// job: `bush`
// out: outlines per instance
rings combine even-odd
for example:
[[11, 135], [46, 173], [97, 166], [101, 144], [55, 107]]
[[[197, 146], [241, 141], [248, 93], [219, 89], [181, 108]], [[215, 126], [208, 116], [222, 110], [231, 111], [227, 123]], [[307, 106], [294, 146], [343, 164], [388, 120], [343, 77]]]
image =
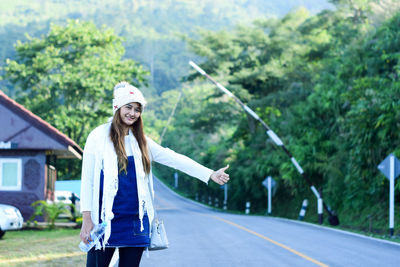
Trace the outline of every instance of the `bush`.
[[50, 203], [43, 200], [39, 200], [32, 203], [31, 206], [34, 207], [34, 213], [29, 219], [27, 223], [29, 224], [31, 222], [38, 216], [44, 216], [46, 221], [47, 221], [48, 225], [47, 225], [49, 229], [54, 229], [55, 227], [55, 221], [60, 214], [65, 213], [72, 215], [69, 208], [68, 209], [68, 205], [60, 202], [56, 203], [54, 202], [50, 202]]

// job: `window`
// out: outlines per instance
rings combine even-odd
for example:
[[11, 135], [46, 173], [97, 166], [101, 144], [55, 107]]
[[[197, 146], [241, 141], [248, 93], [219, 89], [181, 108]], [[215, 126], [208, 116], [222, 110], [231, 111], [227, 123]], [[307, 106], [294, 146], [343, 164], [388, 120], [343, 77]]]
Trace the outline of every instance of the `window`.
[[9, 191], [16, 191], [21, 190], [21, 179], [22, 177], [21, 172], [22, 172], [21, 168], [22, 162], [21, 164], [21, 159], [9, 158], [0, 158], [0, 190]]

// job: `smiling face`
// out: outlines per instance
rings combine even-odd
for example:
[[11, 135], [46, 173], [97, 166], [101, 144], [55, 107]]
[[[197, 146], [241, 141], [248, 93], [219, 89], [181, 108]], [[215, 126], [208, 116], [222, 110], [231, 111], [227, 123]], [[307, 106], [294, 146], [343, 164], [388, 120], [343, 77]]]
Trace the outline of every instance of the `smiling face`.
[[135, 102], [133, 102], [125, 105], [120, 108], [120, 116], [121, 120], [126, 126], [130, 126], [134, 124], [141, 115], [142, 109], [140, 104]]

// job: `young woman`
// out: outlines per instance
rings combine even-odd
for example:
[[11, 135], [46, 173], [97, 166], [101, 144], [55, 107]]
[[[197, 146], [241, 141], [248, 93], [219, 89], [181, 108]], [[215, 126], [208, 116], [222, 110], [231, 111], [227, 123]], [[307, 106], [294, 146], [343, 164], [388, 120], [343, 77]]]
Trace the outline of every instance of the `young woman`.
[[107, 222], [104, 239], [88, 252], [87, 259], [87, 266], [108, 266], [114, 252], [115, 248], [119, 248], [119, 266], [139, 266], [140, 261], [144, 248], [149, 246], [149, 229], [154, 216], [154, 209], [149, 191], [153, 189], [153, 181], [151, 169], [151, 161], [155, 161], [182, 171], [207, 183], [210, 179], [221, 185], [228, 182], [230, 176], [224, 172], [229, 166], [214, 171], [201, 165], [187, 157], [159, 145], [144, 134], [143, 124], [141, 115], [146, 104], [145, 100], [141, 92], [135, 87], [126, 82], [120, 82], [114, 88], [113, 110], [114, 114], [111, 122], [99, 126], [90, 133], [85, 144], [82, 166], [81, 201], [81, 211], [83, 215], [83, 220], [80, 237], [86, 244], [89, 240], [90, 232], [96, 223]]

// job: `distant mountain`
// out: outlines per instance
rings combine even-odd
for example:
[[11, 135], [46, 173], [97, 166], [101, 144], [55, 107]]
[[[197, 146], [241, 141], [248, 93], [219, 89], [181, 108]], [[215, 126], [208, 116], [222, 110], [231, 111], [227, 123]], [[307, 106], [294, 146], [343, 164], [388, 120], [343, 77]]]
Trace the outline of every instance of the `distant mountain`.
[[[99, 26], [105, 25], [114, 29], [117, 34], [125, 38], [126, 57], [134, 59], [142, 64], [151, 71], [150, 84], [153, 89], [159, 93], [179, 86], [179, 78], [187, 74], [189, 69], [187, 62], [191, 57], [179, 35], [183, 34], [192, 35], [200, 28], [212, 30], [229, 29], [238, 24], [249, 24], [256, 18], [264, 17], [281, 16], [293, 9], [301, 7], [307, 8], [312, 14], [327, 8], [334, 8], [325, 0], [204, 0], [200, 1], [186, 0], [42, 0], [36, 1], [22, 0], [0, 1], [0, 64], [4, 65], [5, 58], [14, 58], [15, 54], [13, 46], [18, 40], [26, 41], [26, 33], [37, 38], [48, 31], [50, 23], [65, 24], [67, 19], [90, 20]], [[6, 80], [0, 86], [7, 86]]]

